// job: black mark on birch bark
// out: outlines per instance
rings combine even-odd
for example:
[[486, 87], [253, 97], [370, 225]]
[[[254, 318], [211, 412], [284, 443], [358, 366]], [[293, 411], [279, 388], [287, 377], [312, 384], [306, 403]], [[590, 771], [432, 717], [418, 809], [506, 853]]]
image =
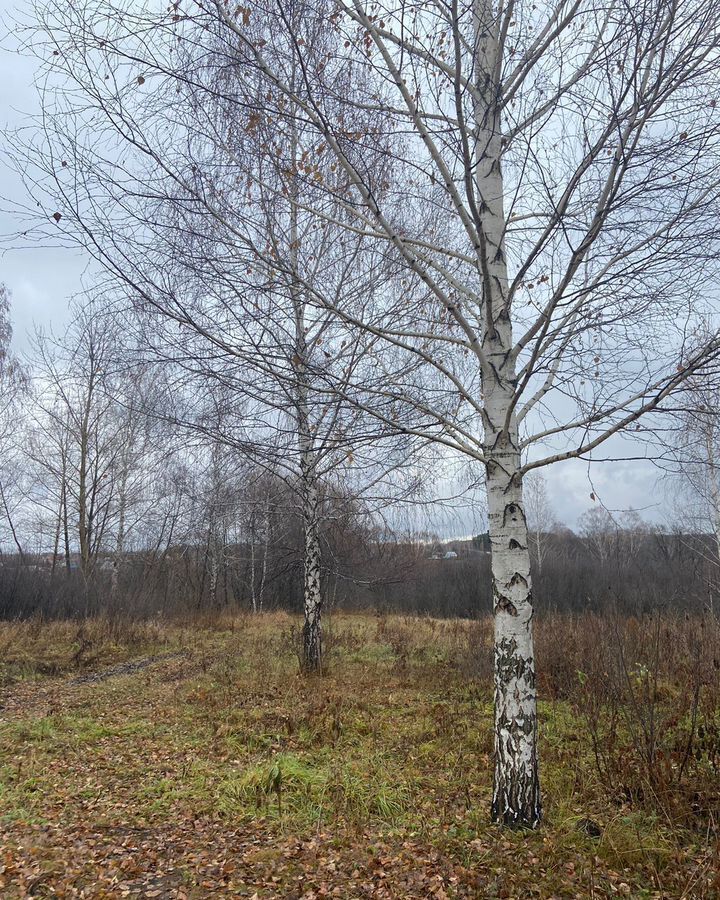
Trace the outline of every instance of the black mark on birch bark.
[[524, 524], [525, 518], [522, 508], [516, 503], [510, 503], [505, 508], [503, 514], [503, 526], [506, 526], [509, 518], [514, 523], [518, 522], [518, 516]]
[[506, 596], [498, 591], [496, 591], [497, 599], [495, 609], [505, 612], [514, 617], [518, 616], [518, 610], [512, 601]]
[[496, 651], [496, 677], [501, 684], [509, 684], [512, 680], [523, 681], [529, 689], [534, 689], [535, 685], [534, 657], [525, 658], [517, 653], [517, 643], [514, 639], [503, 639], [498, 645]]
[[513, 587], [521, 585], [527, 588], [528, 584], [527, 580], [521, 573], [515, 572], [508, 583], [505, 585], [508, 587]]

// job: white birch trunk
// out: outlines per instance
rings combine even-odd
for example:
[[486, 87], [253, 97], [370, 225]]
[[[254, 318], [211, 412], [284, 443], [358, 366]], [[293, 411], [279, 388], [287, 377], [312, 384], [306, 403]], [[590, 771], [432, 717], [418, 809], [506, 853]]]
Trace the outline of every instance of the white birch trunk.
[[310, 471], [305, 472], [306, 466], [303, 466], [304, 483], [303, 488], [304, 552], [304, 617], [303, 640], [303, 669], [309, 672], [320, 672], [322, 668], [322, 636], [321, 619], [322, 603], [321, 580], [321, 554], [319, 538], [319, 503], [317, 487], [312, 472], [312, 461], [308, 459], [311, 465]]
[[210, 605], [214, 608], [217, 604], [217, 594], [219, 567], [218, 552], [218, 542], [214, 533], [211, 537], [209, 568], [209, 597]]
[[267, 576], [267, 569], [268, 553], [270, 530], [270, 498], [268, 492], [265, 505], [264, 533], [263, 550], [260, 583], [258, 591], [258, 608], [261, 613], [263, 609], [265, 584]]
[[252, 524], [250, 539], [250, 553], [251, 571], [250, 575], [251, 589], [251, 597], [253, 613], [256, 614], [258, 611], [255, 583], [255, 534], [254, 521]]
[[125, 459], [121, 481], [119, 508], [118, 528], [116, 544], [111, 577], [111, 591], [114, 595], [117, 591], [119, 578], [119, 569], [124, 552], [125, 544], [125, 526], [126, 516], [127, 494], [128, 463]]
[[537, 569], [538, 573], [542, 573], [542, 566], [544, 558], [543, 536], [539, 525], [535, 530], [536, 551], [537, 561]]
[[79, 510], [78, 531], [81, 570], [84, 578], [90, 576], [92, 561], [92, 537], [93, 517], [88, 501], [90, 469], [91, 462], [90, 455], [90, 424], [93, 405], [95, 382], [96, 377], [95, 358], [91, 354], [91, 368], [81, 422], [79, 427], [80, 447], [80, 454], [78, 484], [78, 504]]
[[[305, 319], [306, 307], [299, 278], [298, 187], [297, 179], [292, 178], [289, 185], [289, 250], [293, 279], [290, 287], [295, 323], [295, 344], [294, 365], [296, 380], [296, 417], [298, 446], [300, 453], [302, 512], [304, 535], [303, 585], [304, 603], [303, 650], [302, 669], [307, 672], [322, 672], [322, 636], [321, 619], [322, 603], [321, 580], [321, 553], [319, 537], [319, 520], [320, 508], [317, 472], [317, 455], [310, 419], [310, 389]], [[297, 165], [298, 151], [297, 133], [293, 125], [291, 132], [290, 156]]]
[[494, 820], [506, 825], [536, 827], [541, 816], [537, 755], [536, 679], [532, 627], [533, 610], [526, 520], [522, 500], [522, 482], [518, 475], [519, 461], [516, 439], [511, 430], [509, 437], [500, 435], [487, 467], [487, 478], [495, 634], [495, 763], [492, 814]]
[[512, 405], [516, 381], [505, 247], [505, 224], [501, 162], [501, 127], [498, 103], [497, 25], [491, 0], [476, 0], [476, 84], [484, 102], [476, 103], [475, 204], [486, 320], [483, 336], [484, 451], [486, 462], [494, 617], [495, 695], [494, 781], [492, 811], [494, 821], [510, 826], [535, 827], [541, 819], [541, 810], [537, 758], [537, 726], [535, 668], [532, 628], [533, 615], [527, 521], [524, 511], [518, 429]]
[[298, 438], [300, 454], [302, 515], [304, 535], [303, 567], [304, 571], [303, 592], [304, 597], [303, 670], [309, 672], [320, 672], [322, 668], [322, 640], [321, 617], [322, 604], [321, 581], [321, 553], [319, 537], [319, 524], [320, 506], [316, 465], [317, 459], [309, 417], [309, 396], [307, 366], [307, 349], [304, 324], [304, 306], [295, 293], [296, 341], [296, 362], [297, 390], [296, 394]]
[[61, 490], [60, 499], [60, 503], [59, 507], [53, 547], [53, 554], [51, 570], [51, 576], [54, 576], [56, 570], [59, 553], [61, 532], [62, 528], [63, 496]]

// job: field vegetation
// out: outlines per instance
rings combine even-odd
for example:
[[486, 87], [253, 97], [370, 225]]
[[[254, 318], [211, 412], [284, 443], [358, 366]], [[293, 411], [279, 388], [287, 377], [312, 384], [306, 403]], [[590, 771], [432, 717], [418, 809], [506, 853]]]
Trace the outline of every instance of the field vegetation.
[[537, 831], [506, 831], [489, 823], [493, 746], [491, 621], [334, 613], [328, 620], [324, 675], [298, 675], [299, 619], [278, 612], [183, 621], [129, 624], [121, 620], [29, 621], [0, 624], [0, 894], [4, 897], [382, 897], [659, 897], [710, 898], [720, 894], [720, 661], [720, 628], [714, 618], [542, 616], [537, 633], [545, 823]]

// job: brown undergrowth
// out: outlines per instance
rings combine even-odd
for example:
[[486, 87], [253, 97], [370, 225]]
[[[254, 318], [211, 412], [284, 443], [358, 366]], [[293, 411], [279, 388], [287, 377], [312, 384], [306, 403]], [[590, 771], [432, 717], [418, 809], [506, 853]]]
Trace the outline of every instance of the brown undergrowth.
[[139, 626], [103, 622], [0, 624], [4, 679], [0, 713], [0, 896], [117, 897], [489, 897], [714, 897], [719, 895], [717, 804], [718, 631], [716, 622], [650, 618], [646, 621], [559, 617], [538, 622], [541, 760], [547, 820], [536, 833], [503, 832], [487, 822], [491, 782], [491, 623], [336, 613], [327, 623], [327, 675], [303, 678], [297, 673], [292, 616], [277, 613], [258, 616], [216, 616], [199, 623], [155, 623]]

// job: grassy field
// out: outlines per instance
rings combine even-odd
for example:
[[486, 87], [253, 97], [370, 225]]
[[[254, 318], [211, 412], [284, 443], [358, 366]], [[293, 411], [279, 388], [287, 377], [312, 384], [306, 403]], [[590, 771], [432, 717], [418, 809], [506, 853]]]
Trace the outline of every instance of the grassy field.
[[[181, 625], [114, 626], [107, 622], [0, 625], [0, 891], [1, 897], [342, 897], [444, 898], [449, 897], [719, 897], [720, 891], [715, 795], [703, 794], [702, 815], [674, 817], [671, 805], [653, 803], [635, 793], [609, 791], [579, 703], [545, 679], [541, 709], [541, 760], [546, 822], [536, 833], [502, 831], [488, 822], [492, 747], [488, 623], [341, 615], [328, 620], [328, 674], [308, 679], [297, 674], [297, 621], [281, 613]], [[584, 688], [588, 676], [577, 669], [578, 691]]]

